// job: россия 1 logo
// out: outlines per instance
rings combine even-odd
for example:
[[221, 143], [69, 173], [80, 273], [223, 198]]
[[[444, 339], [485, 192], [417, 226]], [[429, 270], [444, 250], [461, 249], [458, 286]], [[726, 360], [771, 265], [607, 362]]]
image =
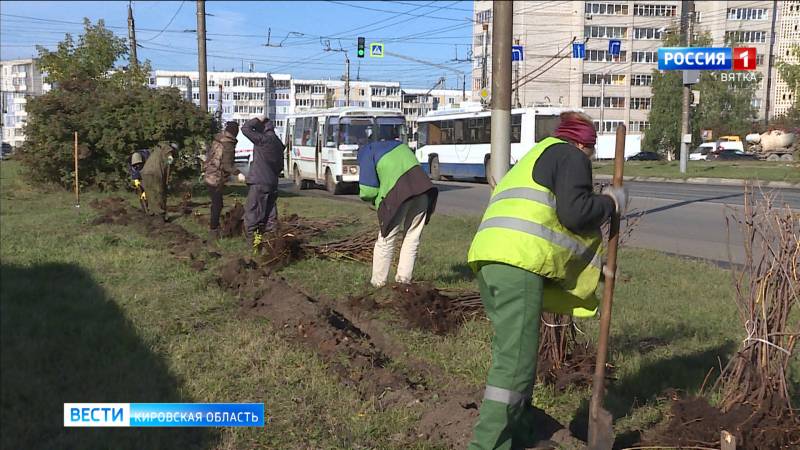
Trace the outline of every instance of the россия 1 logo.
[[756, 48], [743, 47], [731, 48], [727, 47], [719, 48], [697, 47], [667, 47], [658, 49], [658, 70], [743, 70], [747, 71], [756, 69]]

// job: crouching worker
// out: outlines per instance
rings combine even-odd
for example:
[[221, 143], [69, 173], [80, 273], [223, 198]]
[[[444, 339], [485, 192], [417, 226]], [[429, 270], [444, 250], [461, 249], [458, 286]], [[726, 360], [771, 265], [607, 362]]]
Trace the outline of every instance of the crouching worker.
[[430, 220], [439, 193], [420, 166], [412, 150], [405, 144], [400, 141], [400, 127], [381, 125], [379, 131], [377, 141], [365, 145], [358, 150], [360, 198], [371, 203], [376, 207], [380, 228], [374, 249], [371, 283], [374, 287], [380, 287], [386, 284], [394, 254], [395, 244], [398, 238], [402, 239], [402, 243], [395, 281], [399, 283], [410, 283], [423, 227]]
[[621, 213], [628, 203], [624, 188], [608, 188], [601, 194], [594, 194], [592, 188], [591, 159], [596, 141], [596, 134], [591, 117], [579, 112], [566, 112], [561, 115], [561, 122], [554, 134], [535, 145], [497, 184], [469, 250], [468, 262], [477, 275], [483, 306], [493, 325], [492, 360], [484, 396], [470, 449], [509, 449], [531, 447], [534, 432], [540, 424], [534, 423], [531, 399], [537, 368], [540, 316], [541, 310], [580, 317], [593, 317], [599, 308], [595, 294], [602, 268], [600, 227], [615, 211]]
[[136, 191], [139, 198], [140, 205], [144, 213], [148, 213], [147, 198], [142, 185], [142, 178], [141, 171], [146, 161], [150, 154], [150, 151], [146, 149], [141, 149], [134, 152], [131, 156], [129, 162], [129, 171], [132, 181], [133, 186]]

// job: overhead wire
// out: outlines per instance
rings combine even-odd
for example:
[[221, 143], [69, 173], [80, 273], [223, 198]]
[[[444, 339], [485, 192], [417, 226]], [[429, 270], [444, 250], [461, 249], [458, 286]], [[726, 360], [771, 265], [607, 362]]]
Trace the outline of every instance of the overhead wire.
[[173, 15], [163, 29], [160, 31], [154, 36], [148, 39], [141, 40], [141, 42], [149, 42], [154, 40], [163, 34], [166, 29], [170, 26], [178, 14], [181, 10], [185, 2], [185, 0], [183, 0]]

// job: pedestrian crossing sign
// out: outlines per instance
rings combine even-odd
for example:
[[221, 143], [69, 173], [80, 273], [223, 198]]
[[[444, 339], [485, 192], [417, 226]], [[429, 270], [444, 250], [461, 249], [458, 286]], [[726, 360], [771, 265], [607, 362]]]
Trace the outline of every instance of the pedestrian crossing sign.
[[370, 46], [370, 57], [383, 58], [384, 56], [384, 44], [382, 43], [371, 43]]

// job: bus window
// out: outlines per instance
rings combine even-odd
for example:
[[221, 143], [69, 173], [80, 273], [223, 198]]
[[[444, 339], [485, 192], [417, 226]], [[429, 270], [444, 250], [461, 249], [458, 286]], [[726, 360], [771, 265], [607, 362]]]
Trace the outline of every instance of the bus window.
[[478, 117], [480, 118], [469, 119], [467, 124], [468, 126], [466, 140], [465, 142], [471, 144], [475, 144], [490, 143], [490, 127], [489, 129], [490, 121], [484, 117]]
[[330, 117], [326, 119], [324, 135], [325, 133], [325, 147], [337, 147], [338, 117]]
[[511, 117], [511, 143], [517, 143], [521, 142], [521, 124], [522, 114], [513, 114]]
[[442, 123], [439, 121], [434, 121], [430, 122], [424, 122], [425, 130], [423, 139], [424, 145], [439, 145], [443, 143], [442, 130]]
[[418, 135], [418, 147], [430, 144], [429, 139], [429, 132], [428, 134], [430, 124], [427, 122], [419, 122], [418, 125], [418, 130], [416, 134]]
[[535, 123], [535, 137], [534, 135], [535, 142], [539, 142], [548, 137], [552, 136], [560, 122], [560, 115], [534, 115]]
[[465, 138], [466, 132], [465, 134], [466, 119], [457, 119], [453, 121], [453, 134], [452, 139], [454, 144], [465, 144]]
[[311, 146], [315, 146], [317, 141], [317, 126], [318, 122], [316, 117], [310, 117], [306, 119], [304, 130], [304, 135], [306, 138], [306, 144], [303, 145]]
[[404, 142], [406, 141], [406, 132], [405, 119], [401, 117], [380, 117], [376, 119], [378, 127], [377, 140], [398, 140]]
[[303, 140], [304, 134], [304, 122], [307, 118], [303, 118], [297, 117], [299, 118], [295, 118], [294, 125], [294, 133], [293, 131], [294, 139], [293, 144], [297, 146], [305, 145]]
[[453, 126], [454, 128], [453, 120], [445, 120], [441, 122], [441, 144], [454, 144], [454, 131]]
[[340, 124], [340, 136], [342, 139], [339, 144], [360, 145], [358, 146], [365, 145], [372, 140], [372, 120], [365, 118], [359, 119], [346, 117], [341, 119]]

